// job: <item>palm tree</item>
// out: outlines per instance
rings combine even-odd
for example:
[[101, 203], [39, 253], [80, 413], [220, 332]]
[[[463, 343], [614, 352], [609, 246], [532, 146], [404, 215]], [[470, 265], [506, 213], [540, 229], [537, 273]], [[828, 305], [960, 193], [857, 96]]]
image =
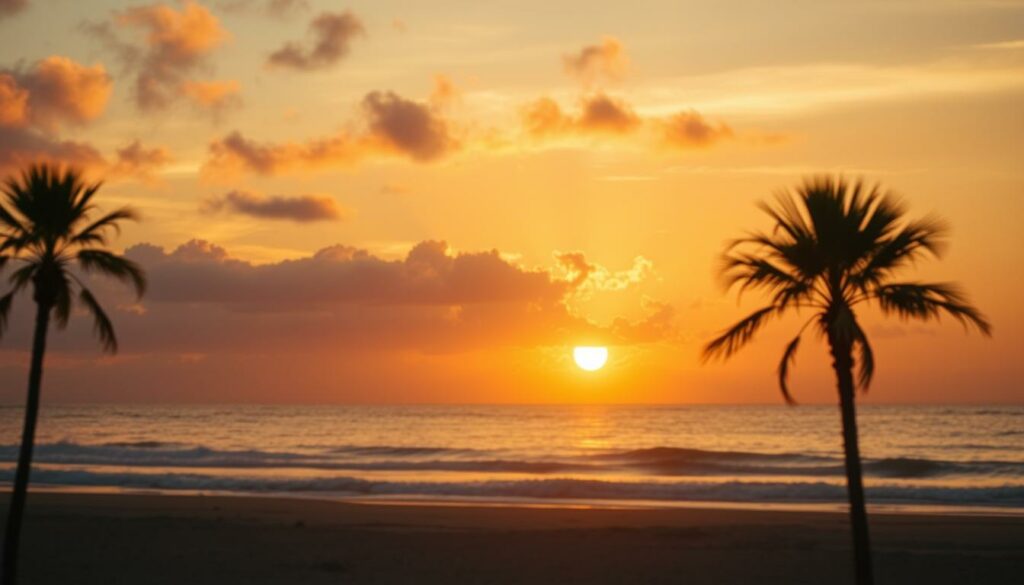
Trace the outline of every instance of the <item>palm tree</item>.
[[858, 585], [871, 585], [873, 579], [855, 411], [855, 386], [866, 392], [876, 366], [868, 338], [857, 319], [855, 308], [874, 303], [883, 313], [905, 319], [936, 320], [945, 314], [990, 336], [991, 325], [954, 284], [896, 281], [897, 274], [924, 256], [940, 256], [947, 229], [936, 219], [907, 220], [905, 209], [890, 195], [857, 182], [852, 185], [840, 178], [818, 177], [806, 181], [794, 194], [780, 193], [776, 205], [760, 204], [776, 225], [770, 233], [753, 233], [728, 245], [721, 271], [729, 289], [738, 284], [740, 290], [760, 290], [771, 296], [769, 304], [747, 316], [704, 347], [704, 358], [729, 357], [747, 344], [768, 321], [789, 312], [807, 309], [814, 313], [785, 348], [778, 370], [778, 382], [785, 401], [793, 403], [786, 381], [803, 333], [812, 322], [828, 343], [839, 394], [856, 578]]
[[10, 278], [11, 290], [0, 298], [0, 333], [4, 331], [15, 295], [30, 286], [37, 306], [22, 438], [7, 521], [0, 581], [5, 585], [15, 585], [17, 554], [30, 469], [39, 403], [44, 354], [51, 315], [59, 329], [67, 326], [75, 299], [94, 318], [94, 332], [105, 350], [112, 353], [117, 351], [117, 342], [111, 321], [82, 279], [71, 267], [76, 266], [84, 273], [92, 273], [112, 277], [132, 285], [140, 298], [145, 288], [144, 273], [135, 263], [105, 249], [110, 231], [119, 231], [119, 222], [138, 218], [132, 209], [122, 208], [91, 219], [97, 207], [91, 202], [102, 183], [87, 184], [79, 171], [46, 164], [36, 164], [23, 171], [20, 178], [9, 177], [2, 186], [3, 196], [0, 200], [0, 270], [14, 263]]

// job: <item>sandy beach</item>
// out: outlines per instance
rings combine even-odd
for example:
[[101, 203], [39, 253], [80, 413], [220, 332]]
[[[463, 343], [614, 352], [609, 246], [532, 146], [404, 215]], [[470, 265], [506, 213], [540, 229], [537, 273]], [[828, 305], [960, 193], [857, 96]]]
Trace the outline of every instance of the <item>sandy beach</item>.
[[[835, 513], [717, 509], [590, 509], [361, 504], [278, 498], [58, 493], [32, 493], [30, 499], [23, 543], [22, 576], [26, 584], [279, 584], [373, 583], [600, 584], [648, 583], [739, 584], [850, 583], [849, 531], [844, 515]], [[878, 583], [1017, 584], [1024, 569], [1024, 517], [875, 514], [872, 519]]]

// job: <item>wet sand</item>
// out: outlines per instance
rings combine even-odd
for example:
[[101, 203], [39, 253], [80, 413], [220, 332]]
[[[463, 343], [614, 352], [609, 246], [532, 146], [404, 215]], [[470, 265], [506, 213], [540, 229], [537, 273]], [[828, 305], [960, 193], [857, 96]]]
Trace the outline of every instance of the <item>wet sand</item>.
[[[628, 510], [414, 505], [375, 505], [280, 498], [50, 493], [30, 493], [20, 573], [24, 584], [347, 584], [741, 584], [852, 584], [848, 529], [844, 514], [830, 513], [693, 508]], [[878, 584], [1008, 584], [1024, 582], [1024, 518], [876, 514], [872, 520]], [[0, 500], [6, 514], [6, 493]]]

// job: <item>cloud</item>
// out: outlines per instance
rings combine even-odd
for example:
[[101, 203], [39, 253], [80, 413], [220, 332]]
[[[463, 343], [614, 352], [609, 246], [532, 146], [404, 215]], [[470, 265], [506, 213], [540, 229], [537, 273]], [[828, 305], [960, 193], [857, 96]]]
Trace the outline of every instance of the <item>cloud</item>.
[[628, 104], [623, 101], [614, 99], [602, 94], [597, 94], [582, 101], [582, 113], [576, 122], [577, 127], [585, 131], [593, 131], [619, 133], [629, 132], [639, 126], [640, 120]]
[[642, 120], [625, 101], [613, 98], [599, 92], [581, 99], [579, 112], [575, 114], [567, 113], [551, 98], [541, 98], [527, 105], [523, 111], [523, 122], [528, 134], [537, 137], [555, 136], [571, 134], [626, 134], [640, 127]]
[[226, 249], [203, 240], [193, 240], [171, 251], [147, 243], [130, 247], [125, 254], [145, 267], [151, 287], [143, 311], [133, 304], [118, 316], [125, 326], [125, 348], [139, 342], [142, 352], [155, 345], [178, 352], [247, 351], [257, 348], [304, 352], [332, 347], [395, 349], [411, 348], [432, 352], [466, 351], [506, 345], [565, 345], [584, 338], [606, 343], [643, 343], [658, 341], [657, 331], [668, 331], [672, 318], [671, 307], [646, 300], [643, 306], [646, 317], [636, 322], [618, 318], [605, 328], [573, 314], [564, 303], [576, 286], [544, 269], [525, 268], [506, 259], [500, 251], [453, 252], [444, 241], [421, 241], [399, 259], [384, 259], [368, 251], [343, 245], [330, 246], [306, 257], [259, 265], [233, 258]]
[[364, 158], [367, 152], [374, 148], [374, 144], [361, 142], [345, 132], [330, 137], [313, 139], [302, 143], [289, 142], [283, 143], [259, 143], [236, 131], [221, 139], [213, 141], [209, 147], [210, 157], [201, 170], [205, 176], [215, 178], [225, 174], [234, 174], [249, 172], [265, 175], [276, 175], [301, 170], [311, 170], [352, 166]]
[[[209, 10], [193, 0], [184, 0], [179, 9], [167, 4], [155, 4], [130, 8], [115, 13], [112, 22], [84, 25], [85, 30], [103, 42], [120, 56], [126, 66], [135, 76], [134, 99], [140, 109], [149, 111], [164, 109], [183, 96], [185, 83], [192, 80], [192, 74], [206, 66], [209, 55], [228, 39], [228, 33]], [[133, 31], [142, 37], [126, 42], [120, 35], [121, 30]]]
[[305, 46], [295, 42], [290, 42], [268, 56], [267, 62], [268, 66], [287, 68], [306, 71], [326, 68], [338, 62], [349, 53], [351, 43], [354, 38], [365, 34], [365, 30], [361, 21], [349, 11], [339, 13], [323, 13], [312, 20], [309, 26], [309, 35], [313, 39]]
[[168, 150], [163, 147], [145, 148], [139, 140], [135, 140], [122, 148], [116, 150], [116, 159], [110, 170], [113, 175], [139, 178], [145, 180], [154, 180], [158, 171], [167, 165], [173, 160]]
[[[707, 148], [734, 136], [733, 130], [724, 123], [713, 124], [694, 110], [684, 111], [665, 117], [639, 115], [626, 100], [598, 92], [580, 98], [577, 111], [567, 111], [551, 98], [540, 98], [526, 105], [521, 111], [522, 126], [526, 135], [534, 140], [560, 142], [577, 138], [630, 141], [654, 150], [673, 151], [684, 149]], [[767, 140], [758, 138], [757, 142], [768, 144], [777, 143], [777, 138]]]
[[724, 123], [720, 123], [716, 126], [706, 121], [704, 117], [694, 110], [686, 112], [680, 112], [660, 122], [664, 144], [672, 148], [700, 148], [709, 146], [721, 140], [734, 137], [732, 129]]
[[83, 125], [95, 119], [103, 113], [112, 90], [112, 82], [102, 65], [85, 66], [61, 56], [49, 56], [28, 67], [12, 70], [0, 70], [0, 172], [14, 172], [32, 162], [45, 161], [68, 164], [90, 169], [102, 168], [105, 164], [104, 158], [97, 149], [88, 143], [61, 139], [55, 134], [62, 125]]
[[[672, 319], [649, 302], [640, 321], [614, 320], [607, 325], [597, 325], [568, 310], [564, 301], [572, 286], [547, 270], [520, 266], [498, 250], [454, 252], [443, 242], [423, 241], [397, 258], [384, 258], [368, 251], [340, 245], [294, 259], [258, 265], [235, 258], [227, 249], [196, 239], [172, 250], [146, 244], [132, 246], [125, 253], [146, 269], [151, 289], [140, 305], [126, 289], [104, 280], [89, 279], [90, 286], [108, 309], [124, 352], [119, 363], [105, 362], [102, 380], [93, 380], [96, 350], [89, 319], [76, 319], [47, 346], [58, 366], [53, 387], [82, 391], [83, 383], [104, 398], [130, 392], [154, 400], [186, 395], [222, 400], [226, 392], [242, 399], [257, 400], [262, 396], [253, 388], [274, 387], [264, 397], [281, 399], [281, 387], [296, 389], [288, 396], [310, 399], [320, 387], [322, 399], [345, 397], [381, 401], [375, 390], [387, 386], [400, 393], [415, 387], [427, 392], [419, 397], [426, 401], [435, 382], [423, 378], [433, 364], [446, 363], [446, 375], [459, 375], [468, 368], [482, 373], [481, 383], [516, 365], [515, 356], [529, 355], [533, 361], [551, 353], [536, 349], [553, 348], [562, 355], [583, 341], [599, 344], [658, 343], [657, 331], [668, 331]], [[6, 347], [30, 347], [32, 322], [29, 311], [16, 310], [5, 338]], [[0, 356], [7, 363], [27, 359], [21, 349]], [[306, 375], [322, 376], [327, 385], [307, 384]], [[483, 361], [500, 354], [500, 365]], [[148, 391], [137, 394], [141, 383]]]
[[0, 19], [15, 15], [28, 7], [28, 0], [0, 0]]
[[15, 78], [11, 74], [0, 73], [0, 127], [17, 127], [27, 125], [29, 120], [29, 109], [28, 102], [29, 94], [28, 90], [20, 86]]
[[361, 103], [360, 129], [343, 131], [330, 136], [299, 142], [272, 143], [268, 144], [256, 142], [236, 131], [210, 144], [210, 157], [202, 170], [206, 175], [214, 178], [226, 173], [253, 172], [265, 175], [273, 175], [300, 170], [309, 170], [352, 166], [370, 157], [402, 157], [418, 162], [429, 162], [437, 160], [458, 148], [458, 142], [452, 135], [446, 121], [440, 113], [428, 104], [406, 99], [392, 92], [375, 92], [366, 95]]
[[28, 69], [0, 71], [0, 125], [11, 127], [31, 127], [50, 132], [54, 131], [62, 124], [81, 125], [94, 119], [103, 113], [112, 91], [112, 80], [102, 65], [84, 66], [64, 56], [49, 56], [37, 62]]
[[147, 266], [151, 283], [149, 299], [156, 302], [225, 304], [239, 307], [257, 305], [279, 310], [314, 309], [313, 305], [348, 304], [393, 305], [438, 305], [521, 302], [526, 303], [549, 303], [559, 301], [567, 291], [567, 284], [553, 279], [546, 271], [522, 269], [502, 259], [498, 252], [452, 253], [444, 241], [425, 241], [414, 246], [402, 260], [384, 260], [364, 250], [341, 245], [325, 248], [308, 257], [265, 265], [255, 265], [231, 258], [225, 249], [202, 240], [193, 240], [168, 253], [155, 246], [141, 245], [130, 248], [126, 254]]
[[570, 283], [575, 297], [579, 299], [587, 299], [592, 297], [595, 292], [602, 291], [621, 291], [647, 280], [654, 275], [653, 264], [650, 260], [642, 256], [635, 257], [630, 268], [625, 270], [613, 271], [601, 265], [588, 262], [582, 252], [556, 252], [554, 256], [563, 274], [563, 279]]
[[564, 69], [567, 74], [579, 80], [586, 85], [590, 85], [601, 79], [616, 81], [622, 78], [628, 69], [629, 61], [622, 43], [614, 37], [606, 36], [597, 44], [585, 46], [577, 52], [563, 56]]
[[197, 106], [217, 113], [242, 104], [240, 94], [241, 88], [240, 83], [236, 80], [225, 80], [221, 81], [185, 81], [181, 87], [182, 94], [188, 98]]
[[89, 143], [58, 139], [46, 134], [28, 128], [8, 127], [0, 125], [0, 172], [5, 173], [15, 172], [28, 164], [41, 161], [69, 164], [84, 168], [103, 168], [106, 163], [101, 153]]
[[244, 191], [231, 191], [220, 197], [205, 201], [203, 208], [207, 211], [228, 211], [257, 218], [289, 220], [302, 223], [317, 221], [342, 219], [345, 215], [339, 205], [330, 197], [307, 195], [290, 197], [286, 196], [265, 196]]
[[368, 123], [371, 133], [387, 142], [397, 151], [405, 154], [415, 160], [423, 162], [434, 160], [442, 156], [456, 146], [450, 135], [445, 121], [426, 105], [403, 98], [393, 92], [372, 92], [363, 99], [363, 106], [368, 118]]

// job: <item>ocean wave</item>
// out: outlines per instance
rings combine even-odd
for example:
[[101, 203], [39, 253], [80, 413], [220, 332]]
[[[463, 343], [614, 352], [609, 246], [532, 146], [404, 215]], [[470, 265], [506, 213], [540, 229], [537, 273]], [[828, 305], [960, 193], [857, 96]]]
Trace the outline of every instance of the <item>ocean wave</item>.
[[[486, 497], [503, 498], [687, 501], [706, 502], [841, 503], [845, 501], [847, 489], [840, 483], [816, 482], [745, 482], [741, 481], [645, 482], [611, 481], [570, 478], [533, 479], [508, 481], [497, 480], [457, 482], [381, 481], [352, 477], [257, 477], [210, 475], [191, 473], [119, 473], [41, 468], [32, 473], [36, 485], [106, 487], [129, 489], [221, 491], [255, 493], [317, 493], [344, 496]], [[962, 487], [900, 484], [869, 486], [866, 491], [872, 503], [977, 505], [1024, 507], [1024, 485]], [[0, 469], [0, 481], [11, 482], [13, 471]]]
[[[211, 468], [232, 469], [246, 468], [387, 471], [447, 471], [529, 473], [544, 474], [594, 471], [595, 467], [587, 464], [555, 461], [528, 461], [493, 459], [435, 459], [417, 460], [397, 459], [341, 460], [318, 454], [254, 450], [216, 450], [205, 447], [170, 448], [149, 444], [144, 445], [111, 443], [96, 445], [85, 445], [67, 442], [36, 445], [34, 461], [41, 464]], [[15, 462], [18, 452], [17, 445], [0, 445], [0, 461]], [[366, 447], [365, 452], [382, 456], [382, 451]]]
[[[102, 443], [101, 446], [108, 447], [135, 448], [138, 449], [157, 449], [181, 445], [179, 443], [175, 443], [149, 440], [150, 441], [135, 441], [113, 442]], [[68, 442], [64, 442], [64, 444], [71, 444]]]
[[[842, 459], [834, 456], [708, 450], [662, 447], [557, 457], [516, 457], [479, 450], [432, 447], [349, 446], [303, 451], [227, 450], [154, 441], [112, 442], [97, 444], [84, 444], [63, 441], [36, 445], [35, 462], [52, 465], [245, 469], [299, 469], [348, 471], [423, 471], [536, 474], [617, 474], [674, 477], [699, 476], [735, 476], [842, 477], [845, 473]], [[1008, 461], [949, 461], [907, 457], [864, 460], [863, 466], [866, 476], [893, 479], [938, 478], [948, 476], [1024, 477], [1024, 463]], [[17, 445], [0, 445], [0, 461], [13, 462], [17, 457]]]
[[382, 446], [368, 446], [348, 445], [350, 446], [331, 447], [326, 450], [331, 453], [350, 455], [397, 457], [415, 457], [437, 455], [462, 455], [478, 453], [478, 450], [466, 449], [455, 449], [439, 447]]

